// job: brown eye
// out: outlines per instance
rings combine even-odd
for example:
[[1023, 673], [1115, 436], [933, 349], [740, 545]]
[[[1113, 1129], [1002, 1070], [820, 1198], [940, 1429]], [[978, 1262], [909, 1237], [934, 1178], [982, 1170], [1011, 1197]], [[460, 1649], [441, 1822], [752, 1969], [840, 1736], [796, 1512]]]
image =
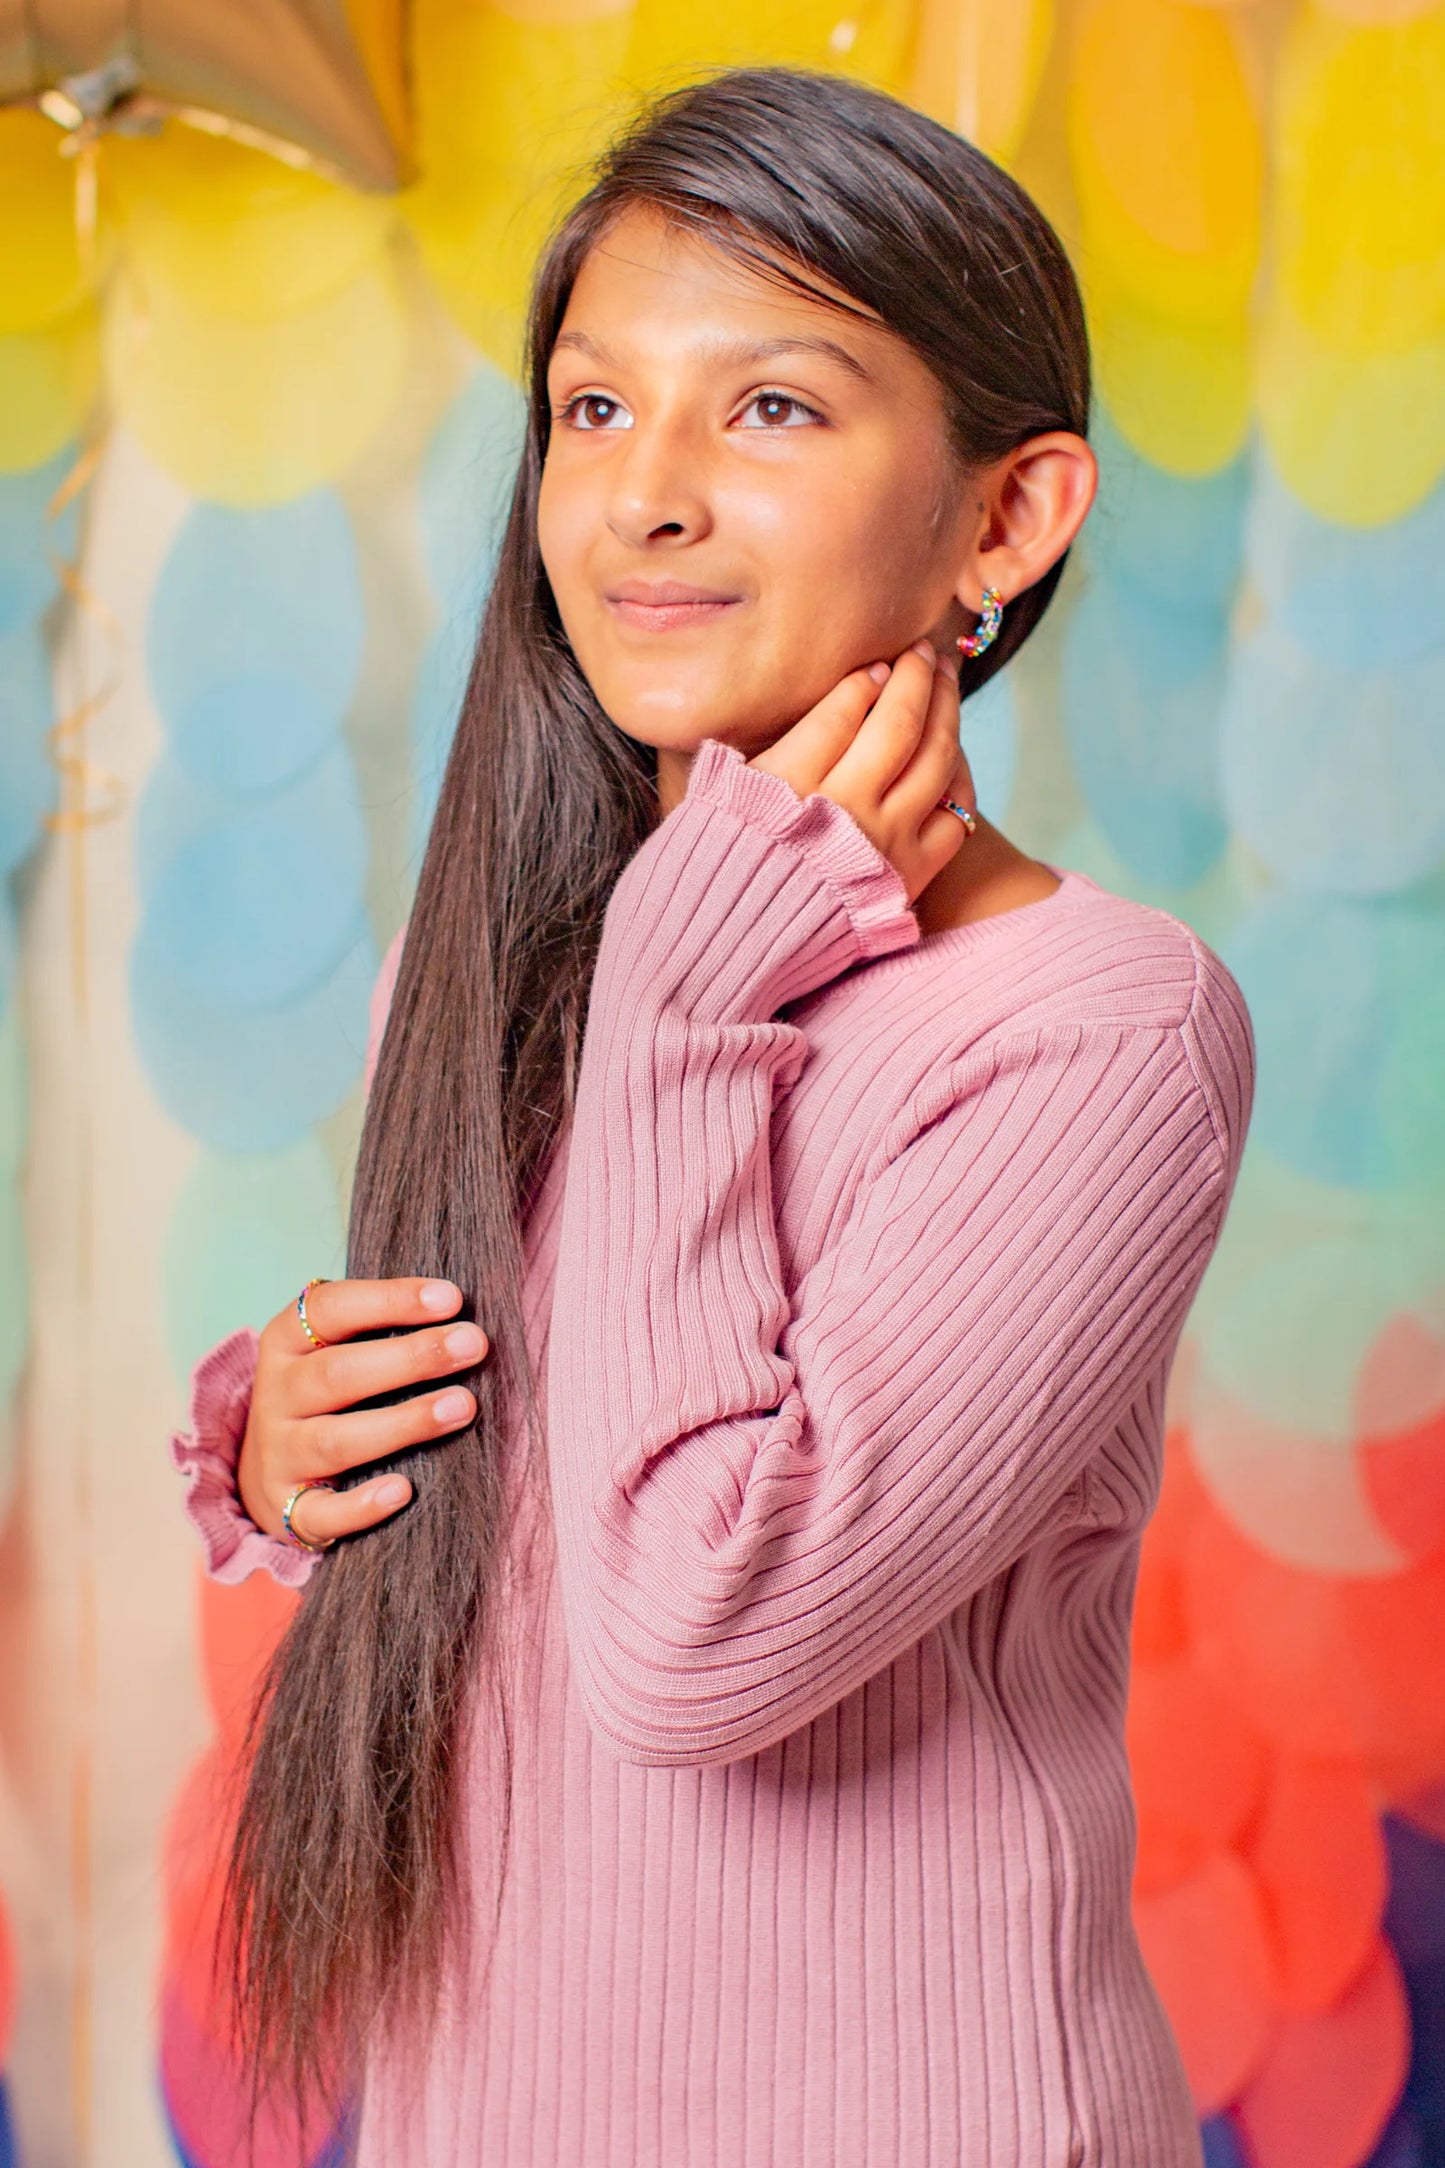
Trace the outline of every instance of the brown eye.
[[571, 426], [587, 430], [595, 430], [630, 426], [630, 418], [619, 402], [604, 395], [586, 394], [568, 403], [563, 413]]
[[755, 394], [743, 411], [744, 415], [756, 411], [759, 417], [759, 422], [747, 426], [761, 427], [767, 429], [782, 429], [821, 419], [817, 411], [793, 395], [765, 392]]

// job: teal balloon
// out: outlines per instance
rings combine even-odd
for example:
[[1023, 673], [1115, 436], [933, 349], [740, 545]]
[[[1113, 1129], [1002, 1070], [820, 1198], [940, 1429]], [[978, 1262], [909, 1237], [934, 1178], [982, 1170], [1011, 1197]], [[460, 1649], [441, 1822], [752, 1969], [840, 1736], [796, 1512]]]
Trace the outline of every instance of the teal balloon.
[[18, 1006], [12, 1002], [0, 1009], [0, 1183], [18, 1172], [24, 1150], [28, 1126], [28, 1088]]
[[321, 488], [286, 504], [253, 509], [196, 505], [177, 535], [155, 587], [147, 633], [147, 658], [152, 687], [174, 758], [202, 784], [236, 796], [271, 791], [310, 768], [335, 739], [358, 678], [365, 635], [365, 614], [354, 535], [344, 505], [333, 490]]
[[47, 506], [76, 461], [76, 448], [72, 443], [41, 466], [18, 473], [0, 474], [0, 639], [33, 621], [50, 603], [58, 584], [51, 557], [74, 560], [79, 528], [79, 497], [73, 498], [53, 521], [47, 515]]
[[486, 363], [477, 368], [433, 432], [422, 461], [419, 479], [419, 510], [426, 566], [445, 619], [459, 618], [474, 638], [481, 609], [491, 584], [525, 435], [526, 402], [511, 380]]
[[1225, 619], [1214, 611], [1179, 607], [1097, 576], [1069, 622], [1064, 641], [1062, 703], [1065, 728], [1077, 778], [1093, 820], [1118, 857], [1140, 881], [1175, 888], [1190, 888], [1202, 880], [1223, 851], [1227, 838], [1218, 780], [1218, 729], [1224, 685]]
[[58, 801], [59, 772], [49, 751], [47, 735], [55, 719], [49, 658], [38, 624], [24, 623], [0, 634], [0, 877], [14, 870], [29, 854], [39, 837], [44, 816], [53, 811]]
[[1007, 666], [960, 704], [960, 739], [974, 783], [978, 810], [992, 823], [999, 826], [1006, 820], [1017, 771], [1018, 733], [1013, 681]]
[[1246, 528], [1246, 558], [1252, 582], [1283, 633], [1321, 667], [1367, 672], [1409, 666], [1445, 648], [1445, 483], [1439, 484], [1413, 511], [1384, 525], [1367, 528], [1347, 527], [1321, 519], [1293, 497], [1267, 459], [1262, 455]]
[[1445, 1044], [1445, 917], [1436, 909], [1389, 900], [1376, 903], [1284, 892], [1272, 895], [1235, 923], [1222, 952], [1241, 985], [1255, 1025], [1258, 1067], [1252, 1133], [1259, 1144], [1287, 1167], [1326, 1183], [1365, 1189], [1410, 1185], [1439, 1178], [1442, 1169], [1441, 1090], [1429, 1090], [1429, 1068], [1435, 1049]]
[[313, 1135], [273, 1154], [230, 1156], [207, 1151], [198, 1156], [176, 1200], [163, 1244], [162, 1275], [165, 1332], [171, 1363], [183, 1384], [199, 1356], [236, 1328], [248, 1324], [259, 1330], [311, 1276], [344, 1277], [346, 1254], [345, 1227], [332, 1160]]
[[18, 1383], [25, 1362], [30, 1332], [29, 1274], [22, 1199], [18, 1182], [0, 1179], [0, 1407], [9, 1401]]
[[1189, 612], [1226, 612], [1240, 577], [1245, 513], [1250, 491], [1249, 461], [1244, 453], [1224, 468], [1199, 480], [1182, 479], [1153, 466], [1126, 442], [1102, 404], [1097, 409], [1088, 438], [1099, 463], [1099, 485], [1081, 543], [1091, 569], [1146, 598]]
[[368, 854], [367, 827], [349, 754], [339, 746], [300, 782], [258, 801], [237, 803], [199, 792], [168, 762], [149, 781], [136, 829], [144, 914], [138, 941], [148, 956], [147, 971], [170, 977], [216, 1008], [254, 1011], [292, 1002], [327, 978], [353, 939], [364, 893]]
[[1373, 669], [1353, 669], [1310, 652], [1272, 620], [1238, 644], [1232, 656], [1222, 729], [1223, 790], [1230, 818], [1251, 848], [1282, 884], [1338, 896], [1383, 896], [1402, 890], [1433, 870], [1445, 854], [1445, 648], [1397, 668], [1381, 657]]
[[17, 962], [18, 933], [13, 892], [9, 882], [0, 878], [0, 1020], [11, 1012]]
[[286, 1149], [337, 1108], [361, 1076], [367, 1043], [369, 998], [380, 965], [374, 940], [363, 920], [333, 974], [292, 1002], [268, 1009], [242, 1011], [209, 1001], [162, 963], [144, 937], [134, 946], [130, 964], [130, 994], [137, 1049], [157, 1096], [175, 1120], [191, 1134], [222, 1153], [270, 1153]]

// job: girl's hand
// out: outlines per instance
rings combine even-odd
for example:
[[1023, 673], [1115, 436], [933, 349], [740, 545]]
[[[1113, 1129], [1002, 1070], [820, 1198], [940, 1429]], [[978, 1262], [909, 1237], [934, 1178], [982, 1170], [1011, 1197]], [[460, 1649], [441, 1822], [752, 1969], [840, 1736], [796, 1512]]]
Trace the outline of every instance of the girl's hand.
[[956, 853], [969, 834], [959, 817], [940, 804], [945, 796], [976, 812], [974, 783], [959, 741], [958, 663], [952, 652], [940, 658], [925, 638], [904, 652], [890, 668], [882, 662], [851, 673], [770, 747], [747, 762], [750, 767], [785, 777], [802, 797], [818, 791], [842, 805], [899, 872], [911, 904]]
[[[263, 1327], [248, 1420], [237, 1466], [237, 1486], [242, 1505], [259, 1528], [281, 1537], [283, 1504], [298, 1481], [332, 1480], [352, 1468], [437, 1439], [470, 1422], [477, 1409], [474, 1393], [455, 1383], [384, 1408], [357, 1410], [353, 1404], [385, 1391], [416, 1385], [474, 1367], [487, 1350], [487, 1335], [473, 1322], [437, 1323], [459, 1309], [462, 1292], [451, 1282], [397, 1278], [322, 1281], [307, 1294], [306, 1313], [324, 1348], [309, 1343], [293, 1299]], [[404, 1475], [392, 1471], [347, 1491], [308, 1490], [296, 1501], [291, 1528], [307, 1542], [320, 1545], [384, 1521], [409, 1499], [413, 1487]], [[348, 1344], [348, 1335], [416, 1325], [424, 1329]]]

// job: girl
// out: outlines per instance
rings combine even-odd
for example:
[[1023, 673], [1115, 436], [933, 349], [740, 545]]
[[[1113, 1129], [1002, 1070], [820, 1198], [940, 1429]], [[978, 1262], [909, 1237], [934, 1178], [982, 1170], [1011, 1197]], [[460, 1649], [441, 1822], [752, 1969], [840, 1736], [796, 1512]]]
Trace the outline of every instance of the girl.
[[1185, 924], [1022, 853], [976, 813], [958, 711], [1044, 612], [1095, 490], [1084, 316], [1060, 241], [1027, 196], [979, 151], [889, 98], [839, 79], [766, 69], [726, 74], [663, 100], [612, 150], [540, 263], [530, 324], [530, 422], [503, 549], [409, 922], [383, 969], [345, 1279], [322, 1282], [202, 1358], [176, 1456], [216, 1579], [265, 1570], [306, 1593], [259, 1704], [227, 1894], [240, 2035], [256, 2083], [360, 2093], [358, 2160], [393, 2168], [1198, 2168], [1201, 2147], [1177, 2052], [1130, 1927], [1133, 1813], [1123, 1739], [1132, 1585], [1160, 1474], [1165, 1379], [1234, 1183], [1251, 1100], [1252, 1035], [1237, 986]]

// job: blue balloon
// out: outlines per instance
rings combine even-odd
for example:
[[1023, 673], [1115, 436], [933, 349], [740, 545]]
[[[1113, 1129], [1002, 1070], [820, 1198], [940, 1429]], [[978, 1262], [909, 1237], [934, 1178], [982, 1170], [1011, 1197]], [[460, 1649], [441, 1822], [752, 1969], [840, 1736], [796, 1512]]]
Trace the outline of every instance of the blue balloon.
[[1205, 2168], [1250, 2168], [1250, 2163], [1232, 2124], [1225, 2115], [1216, 2115], [1201, 2124], [1201, 2138]]
[[525, 435], [525, 401], [512, 381], [487, 363], [477, 368], [434, 431], [423, 458], [419, 478], [420, 516], [425, 556], [430, 578], [446, 620], [460, 619], [473, 637], [494, 570]]
[[73, 442], [40, 466], [17, 473], [0, 474], [0, 638], [34, 619], [47, 607], [58, 585], [50, 557], [73, 559], [76, 553], [80, 500], [77, 494], [53, 521], [47, 515], [47, 506], [76, 461], [77, 451]]
[[1390, 1888], [1383, 1926], [1403, 1965], [1437, 1961], [1445, 1964], [1445, 1844], [1403, 1818], [1386, 1812], [1381, 1821], [1390, 1865]]
[[1392, 2116], [1381, 2137], [1361, 2168], [1433, 2168], [1433, 2162], [1427, 2162], [1420, 2125], [1409, 2107], [1401, 2105]]
[[1099, 577], [1084, 596], [1065, 633], [1063, 672], [1063, 719], [1079, 783], [1097, 827], [1132, 874], [1149, 884], [1186, 889], [1201, 880], [1223, 851], [1228, 836], [1219, 801], [1217, 739], [1226, 631], [1223, 617], [1208, 610], [1182, 609]]
[[1100, 466], [1099, 486], [1082, 541], [1090, 567], [1140, 595], [1186, 611], [1226, 611], [1240, 576], [1244, 515], [1250, 487], [1249, 462], [1245, 453], [1212, 475], [1197, 480], [1180, 478], [1155, 467], [1128, 444], [1100, 404], [1090, 430], [1090, 442]]
[[198, 504], [179, 531], [156, 585], [149, 619], [147, 657], [154, 693], [175, 757], [202, 783], [236, 794], [269, 790], [309, 768], [335, 736], [359, 676], [366, 622], [354, 536], [345, 508], [331, 489], [319, 489], [285, 504], [251, 510]]
[[1402, 1965], [1410, 2012], [1412, 2052], [1404, 2093], [1404, 2103], [1438, 2147], [1445, 2139], [1445, 1963]]
[[1441, 1152], [1438, 1089], [1411, 1097], [1399, 1083], [1407, 1059], [1418, 1059], [1417, 1019], [1433, 999], [1437, 1014], [1445, 984], [1445, 919], [1438, 910], [1397, 900], [1371, 904], [1279, 892], [1241, 915], [1220, 950], [1242, 986], [1254, 1023], [1259, 1061], [1251, 1137], [1281, 1162], [1323, 1182], [1362, 1187], [1414, 1184], [1438, 1174]]
[[413, 857], [419, 867], [431, 825], [470, 670], [473, 641], [458, 617], [437, 626], [423, 652], [414, 684], [410, 716], [413, 790], [410, 837]]
[[55, 718], [49, 657], [38, 625], [27, 623], [0, 635], [0, 877], [14, 869], [27, 857], [39, 836], [43, 817], [54, 810], [59, 797], [59, 774], [46, 739]]
[[1330, 895], [1391, 895], [1431, 872], [1445, 853], [1445, 761], [1441, 748], [1441, 717], [1445, 712], [1445, 648], [1403, 668], [1348, 669], [1306, 649], [1271, 622], [1240, 642], [1232, 656], [1221, 734], [1224, 798], [1233, 824], [1280, 882]]
[[1262, 454], [1246, 526], [1245, 553], [1253, 584], [1285, 634], [1323, 666], [1338, 665], [1353, 671], [1403, 667], [1445, 647], [1445, 483], [1440, 483], [1416, 509], [1386, 524], [1363, 529], [1324, 521], [1295, 499]]
[[174, 978], [211, 1006], [250, 1011], [291, 1002], [328, 975], [353, 937], [367, 872], [368, 832], [349, 755], [339, 747], [302, 781], [259, 802], [232, 802], [218, 818], [214, 794], [197, 793], [170, 763], [163, 763], [147, 785], [137, 823], [137, 850], [145, 909], [138, 945], [147, 951], [149, 970]]
[[154, 953], [142, 940], [131, 953], [130, 988], [137, 1046], [158, 1097], [180, 1126], [219, 1152], [268, 1153], [284, 1150], [337, 1108], [361, 1075], [368, 1035], [368, 1008], [380, 960], [368, 925], [362, 919], [335, 972], [289, 1005], [245, 1013], [207, 1003], [189, 984], [158, 968]]

